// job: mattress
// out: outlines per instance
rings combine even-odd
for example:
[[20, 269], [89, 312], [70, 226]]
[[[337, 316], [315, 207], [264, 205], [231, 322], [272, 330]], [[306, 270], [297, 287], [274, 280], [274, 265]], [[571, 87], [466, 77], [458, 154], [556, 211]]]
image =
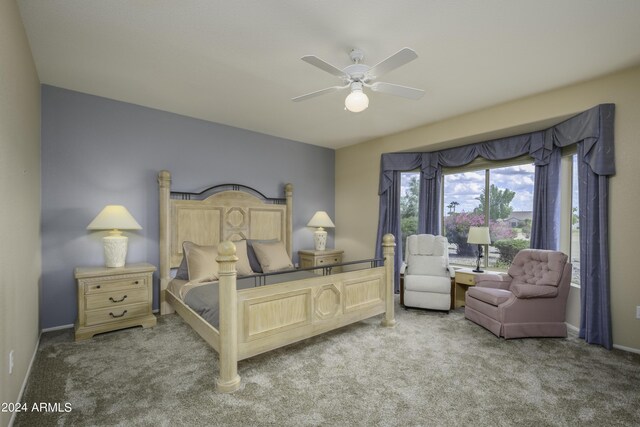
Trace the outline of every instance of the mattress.
[[[168, 286], [168, 290], [173, 294], [183, 300], [183, 302], [209, 323], [217, 329], [219, 325], [218, 282], [200, 283], [194, 283], [178, 279], [172, 279]], [[250, 276], [237, 279], [237, 290], [246, 289], [261, 286], [266, 286], [274, 284], [297, 280], [301, 280], [318, 276], [310, 271], [292, 271], [290, 272], [268, 275]]]

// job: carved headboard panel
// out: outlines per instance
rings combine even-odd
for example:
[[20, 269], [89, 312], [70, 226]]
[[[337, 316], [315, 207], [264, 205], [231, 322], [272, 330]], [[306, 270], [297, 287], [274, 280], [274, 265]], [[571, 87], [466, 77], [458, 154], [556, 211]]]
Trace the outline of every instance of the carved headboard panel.
[[245, 239], [276, 239], [287, 243], [287, 206], [282, 204], [268, 204], [257, 197], [241, 191], [230, 190], [215, 194], [203, 200], [170, 200], [171, 208], [171, 268], [175, 268], [180, 264], [182, 257], [182, 242], [189, 241], [202, 245], [216, 245], [225, 240], [235, 241]]

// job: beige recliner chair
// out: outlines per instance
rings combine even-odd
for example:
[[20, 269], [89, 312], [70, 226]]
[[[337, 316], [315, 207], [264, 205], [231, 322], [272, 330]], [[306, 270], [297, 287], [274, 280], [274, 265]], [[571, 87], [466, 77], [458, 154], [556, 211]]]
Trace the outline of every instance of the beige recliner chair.
[[448, 255], [448, 242], [446, 237], [427, 234], [420, 234], [407, 237], [405, 260], [406, 266], [404, 272], [404, 306], [449, 311], [451, 303], [451, 278], [453, 274], [453, 270], [449, 268]]
[[570, 285], [572, 266], [567, 260], [567, 255], [557, 251], [526, 249], [518, 252], [506, 274], [480, 274], [476, 276], [476, 284], [467, 291], [465, 302], [465, 317], [470, 320], [484, 327], [496, 335], [506, 338], [535, 337], [567, 337], [567, 328], [565, 322], [566, 303]]

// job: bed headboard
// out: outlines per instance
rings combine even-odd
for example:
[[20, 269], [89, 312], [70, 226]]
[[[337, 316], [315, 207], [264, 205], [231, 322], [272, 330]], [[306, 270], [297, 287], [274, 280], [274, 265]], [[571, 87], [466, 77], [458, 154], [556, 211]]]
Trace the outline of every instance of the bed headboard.
[[164, 292], [170, 279], [170, 269], [178, 267], [182, 259], [182, 242], [189, 241], [202, 245], [216, 245], [225, 240], [258, 239], [262, 240], [275, 239], [283, 241], [290, 256], [292, 255], [292, 216], [293, 188], [291, 184], [285, 184], [283, 198], [270, 198], [251, 188], [235, 184], [218, 185], [197, 193], [171, 191], [171, 173], [165, 170], [158, 174], [160, 211], [160, 246], [161, 314], [171, 311], [165, 301]]

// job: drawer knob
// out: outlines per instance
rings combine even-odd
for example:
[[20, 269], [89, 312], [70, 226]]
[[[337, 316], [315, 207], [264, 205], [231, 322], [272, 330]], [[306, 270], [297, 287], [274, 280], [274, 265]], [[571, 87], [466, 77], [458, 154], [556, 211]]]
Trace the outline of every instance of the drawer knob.
[[101, 287], [101, 285], [97, 285], [96, 288], [96, 289], [100, 289]]
[[117, 300], [116, 301], [113, 297], [109, 297], [109, 300], [114, 303], [118, 303], [124, 301], [127, 297], [127, 295], [124, 295], [121, 299]]
[[138, 283], [139, 285], [139, 281], [137, 280], [133, 283], [137, 285]]
[[111, 312], [109, 313], [112, 318], [119, 318], [124, 316], [127, 312], [127, 310], [125, 310], [119, 315], [115, 315]]

